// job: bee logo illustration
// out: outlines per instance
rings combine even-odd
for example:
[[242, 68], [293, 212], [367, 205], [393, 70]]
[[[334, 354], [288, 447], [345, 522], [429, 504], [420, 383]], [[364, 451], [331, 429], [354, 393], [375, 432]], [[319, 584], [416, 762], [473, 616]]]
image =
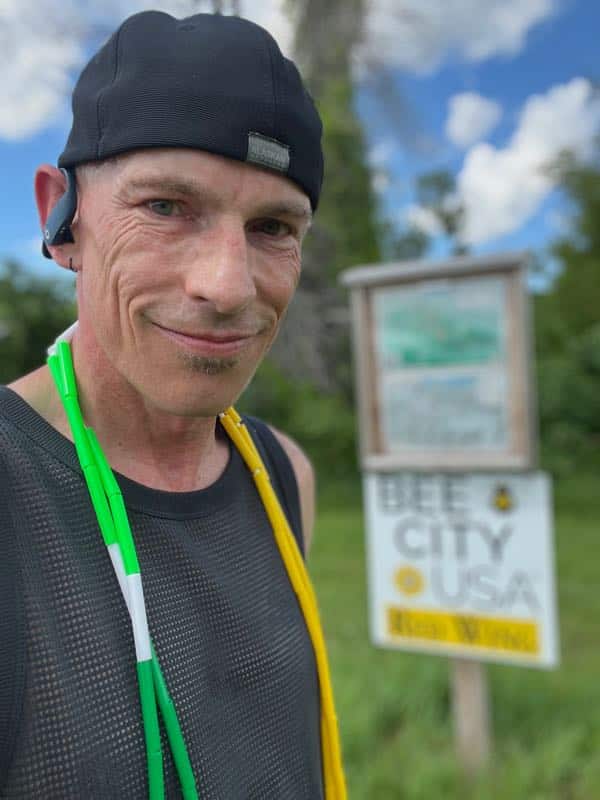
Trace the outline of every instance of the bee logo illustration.
[[513, 495], [509, 488], [504, 485], [499, 485], [495, 491], [492, 500], [492, 504], [493, 508], [502, 513], [507, 513], [513, 510], [515, 506], [515, 500]]

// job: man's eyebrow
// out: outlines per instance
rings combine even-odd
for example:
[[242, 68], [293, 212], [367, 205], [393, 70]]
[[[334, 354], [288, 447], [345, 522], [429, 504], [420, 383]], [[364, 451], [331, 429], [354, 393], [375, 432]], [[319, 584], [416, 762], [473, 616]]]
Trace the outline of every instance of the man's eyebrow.
[[198, 197], [205, 200], [216, 199], [216, 195], [212, 191], [202, 184], [190, 179], [186, 180], [182, 180], [158, 177], [148, 177], [146, 178], [134, 178], [126, 182], [125, 187], [126, 190], [146, 190], [161, 191], [179, 194], [186, 196]]
[[312, 212], [306, 205], [292, 201], [283, 201], [266, 204], [257, 208], [257, 216], [293, 216], [304, 220], [309, 223], [312, 221]]
[[[149, 190], [177, 194], [199, 200], [209, 204], [218, 205], [222, 202], [220, 196], [205, 185], [192, 179], [182, 180], [167, 178], [134, 178], [126, 183], [125, 190]], [[301, 202], [293, 200], [280, 200], [256, 206], [255, 216], [291, 216], [305, 220], [309, 225], [312, 220], [312, 212], [310, 208]]]

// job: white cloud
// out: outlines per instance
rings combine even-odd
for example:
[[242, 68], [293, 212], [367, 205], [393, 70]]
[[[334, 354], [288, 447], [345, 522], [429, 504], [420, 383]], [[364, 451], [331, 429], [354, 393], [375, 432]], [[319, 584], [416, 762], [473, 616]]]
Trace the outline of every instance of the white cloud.
[[[54, 123], [61, 114], [66, 117], [73, 80], [87, 59], [84, 51], [89, 39], [100, 31], [111, 31], [127, 16], [138, 11], [153, 8], [180, 16], [212, 8], [208, 0], [198, 3], [191, 0], [106, 0], [101, 6], [95, 7], [80, 0], [0, 0], [0, 46], [3, 57], [3, 70], [0, 85], [0, 139], [19, 140], [34, 134]], [[285, 52], [289, 53], [292, 42], [292, 29], [283, 11], [283, 0], [263, 0], [256, 2], [244, 1], [241, 5], [242, 14], [269, 29]]]
[[367, 154], [367, 160], [370, 168], [371, 176], [371, 187], [376, 194], [383, 194], [388, 190], [391, 185], [390, 168], [391, 164], [391, 160], [397, 148], [396, 142], [390, 138], [378, 140], [370, 149]]
[[407, 223], [409, 227], [413, 227], [432, 237], [440, 235], [443, 231], [443, 229], [438, 218], [432, 210], [418, 205], [411, 205], [402, 211], [402, 222]]
[[[101, 13], [103, 18], [111, 23], [109, 27], [116, 27], [121, 20], [134, 13], [146, 10], [160, 10], [179, 18], [198, 13], [212, 13], [214, 6], [212, 0], [104, 0], [101, 12], [93, 12], [96, 14]], [[258, 24], [268, 30], [278, 43], [283, 53], [290, 56], [293, 42], [293, 31], [289, 16], [285, 11], [285, 0], [240, 0], [239, 7], [241, 16]], [[230, 5], [224, 1], [223, 6], [224, 13], [228, 13]]]
[[389, 173], [383, 170], [375, 170], [371, 172], [371, 189], [377, 194], [382, 195], [387, 191], [391, 184]]
[[[128, 14], [147, 8], [157, 8], [181, 17], [195, 11], [208, 11], [212, 6], [209, 0], [108, 0], [96, 6], [89, 0], [1, 0], [0, 44], [3, 54], [3, 79], [0, 86], [0, 137], [19, 139], [43, 129], [65, 108], [74, 72], [78, 71], [85, 59], [83, 53], [91, 28], [100, 20], [110, 29]], [[556, 0], [407, 0], [372, 0], [368, 4], [365, 42], [355, 53], [356, 64], [383, 63], [418, 72], [432, 70], [452, 53], [470, 61], [479, 61], [496, 55], [516, 53], [522, 48], [529, 29], [552, 13]], [[241, 14], [270, 30], [287, 56], [291, 55], [293, 39], [292, 27], [285, 11], [286, 0], [240, 0]]]
[[387, 167], [397, 147], [397, 143], [392, 138], [388, 138], [377, 141], [368, 151], [367, 157], [369, 165], [374, 169], [381, 169]]
[[250, 19], [268, 30], [278, 43], [281, 50], [288, 57], [292, 57], [293, 41], [293, 32], [289, 17], [284, 10], [286, 0], [246, 0], [241, 3], [242, 16]]
[[485, 143], [476, 144], [466, 155], [462, 169], [457, 179], [458, 194], [464, 205], [466, 214], [463, 241], [472, 244], [481, 243], [517, 229], [533, 215], [553, 187], [553, 181], [546, 168], [563, 150], [568, 149], [580, 157], [586, 157], [591, 150], [594, 137], [600, 128], [600, 100], [589, 81], [576, 77], [568, 83], [553, 87], [544, 94], [530, 97], [521, 113], [517, 129], [505, 148], [499, 149]]
[[493, 129], [500, 119], [503, 110], [499, 104], [476, 93], [466, 92], [452, 96], [449, 100], [449, 111], [445, 128], [447, 137], [456, 145], [460, 147], [467, 147], [484, 138]]
[[390, 171], [392, 158], [397, 148], [397, 143], [391, 138], [384, 138], [374, 143], [367, 152], [367, 160], [370, 168], [371, 180], [371, 187], [376, 194], [382, 195], [391, 187], [391, 180]]
[[[58, 4], [55, 0], [4, 0], [2, 7], [2, 23], [0, 27], [0, 47], [2, 52], [3, 70], [0, 85], [0, 137], [16, 140], [27, 136], [43, 128], [53, 121], [68, 96], [70, 85], [69, 70], [81, 62], [82, 55], [77, 34], [80, 28], [80, 17], [76, 4], [67, 2]], [[69, 19], [69, 24], [63, 24], [65, 19]], [[58, 25], [54, 20], [62, 20]]]
[[513, 55], [520, 51], [531, 28], [552, 14], [557, 0], [425, 0], [372, 0], [368, 5], [366, 39], [355, 55], [357, 65], [360, 70], [365, 63], [381, 63], [392, 64], [412, 71], [431, 72], [450, 55], [475, 62], [499, 55]]
[[[269, 31], [278, 43], [280, 48], [285, 55], [290, 56], [293, 42], [293, 32], [289, 17], [285, 10], [285, 0], [240, 0], [240, 15], [260, 25]], [[117, 17], [123, 18], [136, 11], [150, 9], [162, 10], [177, 17], [186, 16], [193, 13], [206, 12], [211, 12], [214, 4], [208, 0], [143, 0], [112, 0], [120, 5], [121, 12]], [[226, 1], [222, 6], [225, 13], [229, 11], [229, 5]]]

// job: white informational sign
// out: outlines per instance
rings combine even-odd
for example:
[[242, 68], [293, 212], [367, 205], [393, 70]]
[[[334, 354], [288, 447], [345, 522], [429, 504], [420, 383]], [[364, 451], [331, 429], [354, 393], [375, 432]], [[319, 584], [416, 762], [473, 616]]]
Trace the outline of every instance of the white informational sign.
[[388, 451], [401, 450], [407, 458], [411, 450], [421, 453], [428, 450], [507, 450], [510, 446], [507, 340], [506, 325], [508, 317], [507, 276], [479, 275], [450, 280], [437, 280], [373, 289], [374, 333], [381, 416], [381, 432]]
[[555, 593], [551, 489], [550, 479], [544, 473], [467, 474], [435, 474], [390, 472], [364, 474], [369, 582], [371, 637], [380, 646], [546, 668], [557, 665], [559, 651]]

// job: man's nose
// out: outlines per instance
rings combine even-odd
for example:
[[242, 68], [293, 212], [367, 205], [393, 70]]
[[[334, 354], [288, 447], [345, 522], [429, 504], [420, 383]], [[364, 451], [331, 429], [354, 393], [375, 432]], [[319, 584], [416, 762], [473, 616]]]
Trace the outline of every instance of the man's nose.
[[198, 244], [194, 258], [188, 267], [186, 278], [186, 292], [196, 299], [200, 298], [211, 302], [218, 313], [225, 314], [238, 313], [249, 305], [256, 296], [256, 289], [252, 272], [251, 253], [248, 243], [244, 226], [235, 222], [220, 224], [204, 234]]

